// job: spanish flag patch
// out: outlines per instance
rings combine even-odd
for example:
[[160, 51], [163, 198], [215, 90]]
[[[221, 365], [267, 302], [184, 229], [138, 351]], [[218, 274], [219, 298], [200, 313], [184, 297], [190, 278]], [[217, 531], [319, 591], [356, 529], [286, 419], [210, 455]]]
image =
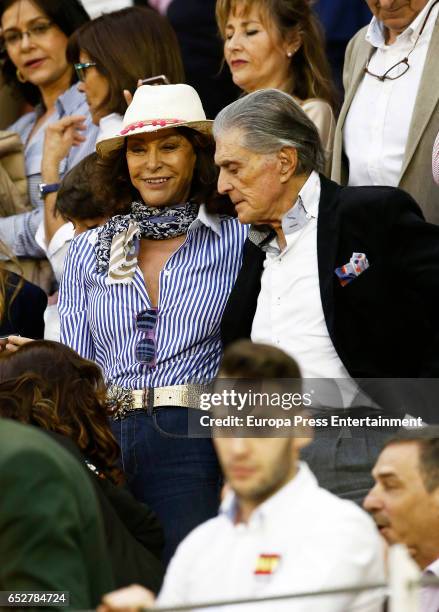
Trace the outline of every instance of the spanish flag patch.
[[272, 575], [276, 571], [278, 567], [280, 562], [281, 556], [277, 554], [260, 554], [256, 562], [256, 566], [254, 572], [255, 575]]

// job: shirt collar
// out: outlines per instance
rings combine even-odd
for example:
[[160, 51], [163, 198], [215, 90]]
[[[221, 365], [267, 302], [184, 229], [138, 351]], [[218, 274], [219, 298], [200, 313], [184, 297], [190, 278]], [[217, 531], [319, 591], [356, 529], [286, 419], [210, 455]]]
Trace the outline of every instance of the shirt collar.
[[[318, 207], [319, 203], [321, 186], [320, 185], [320, 178], [317, 172], [313, 171], [310, 175], [300, 191], [298, 195], [298, 201], [300, 199], [305, 210], [306, 214], [310, 215], [313, 219], [318, 216]], [[297, 204], [297, 200], [295, 204]]]
[[[426, 16], [435, 0], [429, 0], [429, 1], [424, 8], [407, 28], [397, 36], [396, 42], [409, 39], [411, 42], [415, 42]], [[373, 16], [366, 33], [366, 41], [376, 48], [381, 48], [386, 47], [385, 40], [385, 28], [382, 22]], [[431, 24], [427, 23], [422, 36], [430, 34], [434, 25], [433, 15], [430, 14]]]
[[[207, 210], [205, 204], [200, 204], [199, 210], [197, 218], [193, 221], [189, 227], [189, 230], [195, 230], [202, 226], [207, 227], [213, 231], [218, 235], [221, 236], [221, 225], [219, 215], [210, 213]], [[97, 240], [99, 228], [95, 228], [86, 232], [88, 241], [90, 244], [95, 245]]]
[[[317, 480], [305, 462], [299, 462], [297, 472], [293, 479], [273, 495], [254, 510], [250, 518], [249, 523], [269, 518], [285, 512], [286, 506], [291, 519], [293, 514], [300, 506], [307, 503], [306, 496], [309, 491], [317, 490], [318, 486]], [[235, 525], [236, 516], [238, 508], [238, 503], [237, 498], [234, 492], [229, 492], [222, 503], [220, 509], [220, 514], [224, 515], [231, 523]], [[294, 498], [294, 504], [291, 503]]]
[[439, 577], [439, 558], [434, 561], [427, 567], [425, 568], [424, 572], [428, 571], [433, 573], [434, 575]]
[[86, 103], [85, 94], [79, 91], [77, 87], [77, 82], [71, 86], [71, 87], [58, 97], [56, 101], [56, 108], [59, 116], [62, 117], [66, 115], [70, 115], [75, 113], [80, 107]]
[[123, 126], [123, 116], [117, 113], [112, 113], [101, 118], [99, 122], [99, 129], [97, 138], [97, 142], [114, 137], [120, 132]]
[[203, 225], [207, 227], [213, 231], [219, 236], [221, 236], [221, 226], [220, 219], [218, 214], [213, 214], [208, 212], [205, 204], [201, 204], [199, 208], [198, 217], [190, 224], [189, 230], [194, 230], [198, 228]]
[[[315, 171], [312, 171], [299, 193], [293, 206], [285, 214], [282, 219], [282, 225], [285, 235], [287, 235], [301, 229], [310, 218], [317, 218], [321, 187], [319, 174]], [[267, 226], [255, 226], [251, 225], [249, 233], [249, 239], [257, 246], [265, 250], [269, 248], [268, 243], [275, 238], [274, 234], [274, 230]], [[291, 223], [291, 217], [294, 217], [294, 223]]]

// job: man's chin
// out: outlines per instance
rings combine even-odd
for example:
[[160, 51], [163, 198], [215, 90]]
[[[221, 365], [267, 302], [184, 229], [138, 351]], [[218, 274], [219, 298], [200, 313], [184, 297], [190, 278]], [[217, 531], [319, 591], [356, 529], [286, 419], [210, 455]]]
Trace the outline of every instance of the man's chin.
[[237, 210], [237, 217], [239, 222], [244, 225], [255, 223], [254, 222], [250, 215], [246, 214], [246, 210], [240, 210], [242, 211]]
[[378, 527], [380, 534], [389, 545], [392, 545], [400, 542], [396, 537], [392, 530], [389, 526]]

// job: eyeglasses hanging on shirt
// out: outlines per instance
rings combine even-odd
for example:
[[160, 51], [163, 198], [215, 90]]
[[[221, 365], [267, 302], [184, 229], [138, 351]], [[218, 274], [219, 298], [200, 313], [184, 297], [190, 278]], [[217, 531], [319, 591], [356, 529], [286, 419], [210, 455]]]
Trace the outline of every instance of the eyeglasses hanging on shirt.
[[[431, 6], [427, 14], [420, 30], [412, 47], [406, 56], [388, 69], [384, 74], [378, 75], [372, 72], [368, 69], [370, 60], [370, 57], [367, 61], [364, 71], [367, 74], [383, 82], [386, 80], [396, 80], [405, 74], [409, 70], [410, 66], [408, 59], [414, 50], [424, 30], [433, 8], [438, 4], [439, 0], [436, 0]], [[394, 76], [391, 76], [390, 73], [400, 66], [403, 66], [403, 68], [399, 73]]]

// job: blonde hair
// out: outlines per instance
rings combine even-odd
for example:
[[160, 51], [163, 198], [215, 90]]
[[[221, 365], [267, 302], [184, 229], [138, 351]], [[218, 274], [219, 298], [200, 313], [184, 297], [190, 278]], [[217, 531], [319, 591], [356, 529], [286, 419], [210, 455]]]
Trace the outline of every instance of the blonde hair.
[[332, 80], [330, 67], [325, 50], [324, 34], [320, 23], [312, 9], [310, 0], [217, 0], [216, 7], [216, 19], [221, 35], [225, 40], [225, 31], [229, 15], [235, 12], [238, 4], [242, 7], [244, 16], [255, 4], [260, 10], [262, 20], [276, 30], [282, 39], [286, 39], [295, 29], [300, 36], [301, 45], [290, 61], [290, 72], [293, 84], [292, 91], [286, 92], [302, 100], [313, 98], [319, 98], [328, 102], [335, 111], [337, 104], [337, 95]]

